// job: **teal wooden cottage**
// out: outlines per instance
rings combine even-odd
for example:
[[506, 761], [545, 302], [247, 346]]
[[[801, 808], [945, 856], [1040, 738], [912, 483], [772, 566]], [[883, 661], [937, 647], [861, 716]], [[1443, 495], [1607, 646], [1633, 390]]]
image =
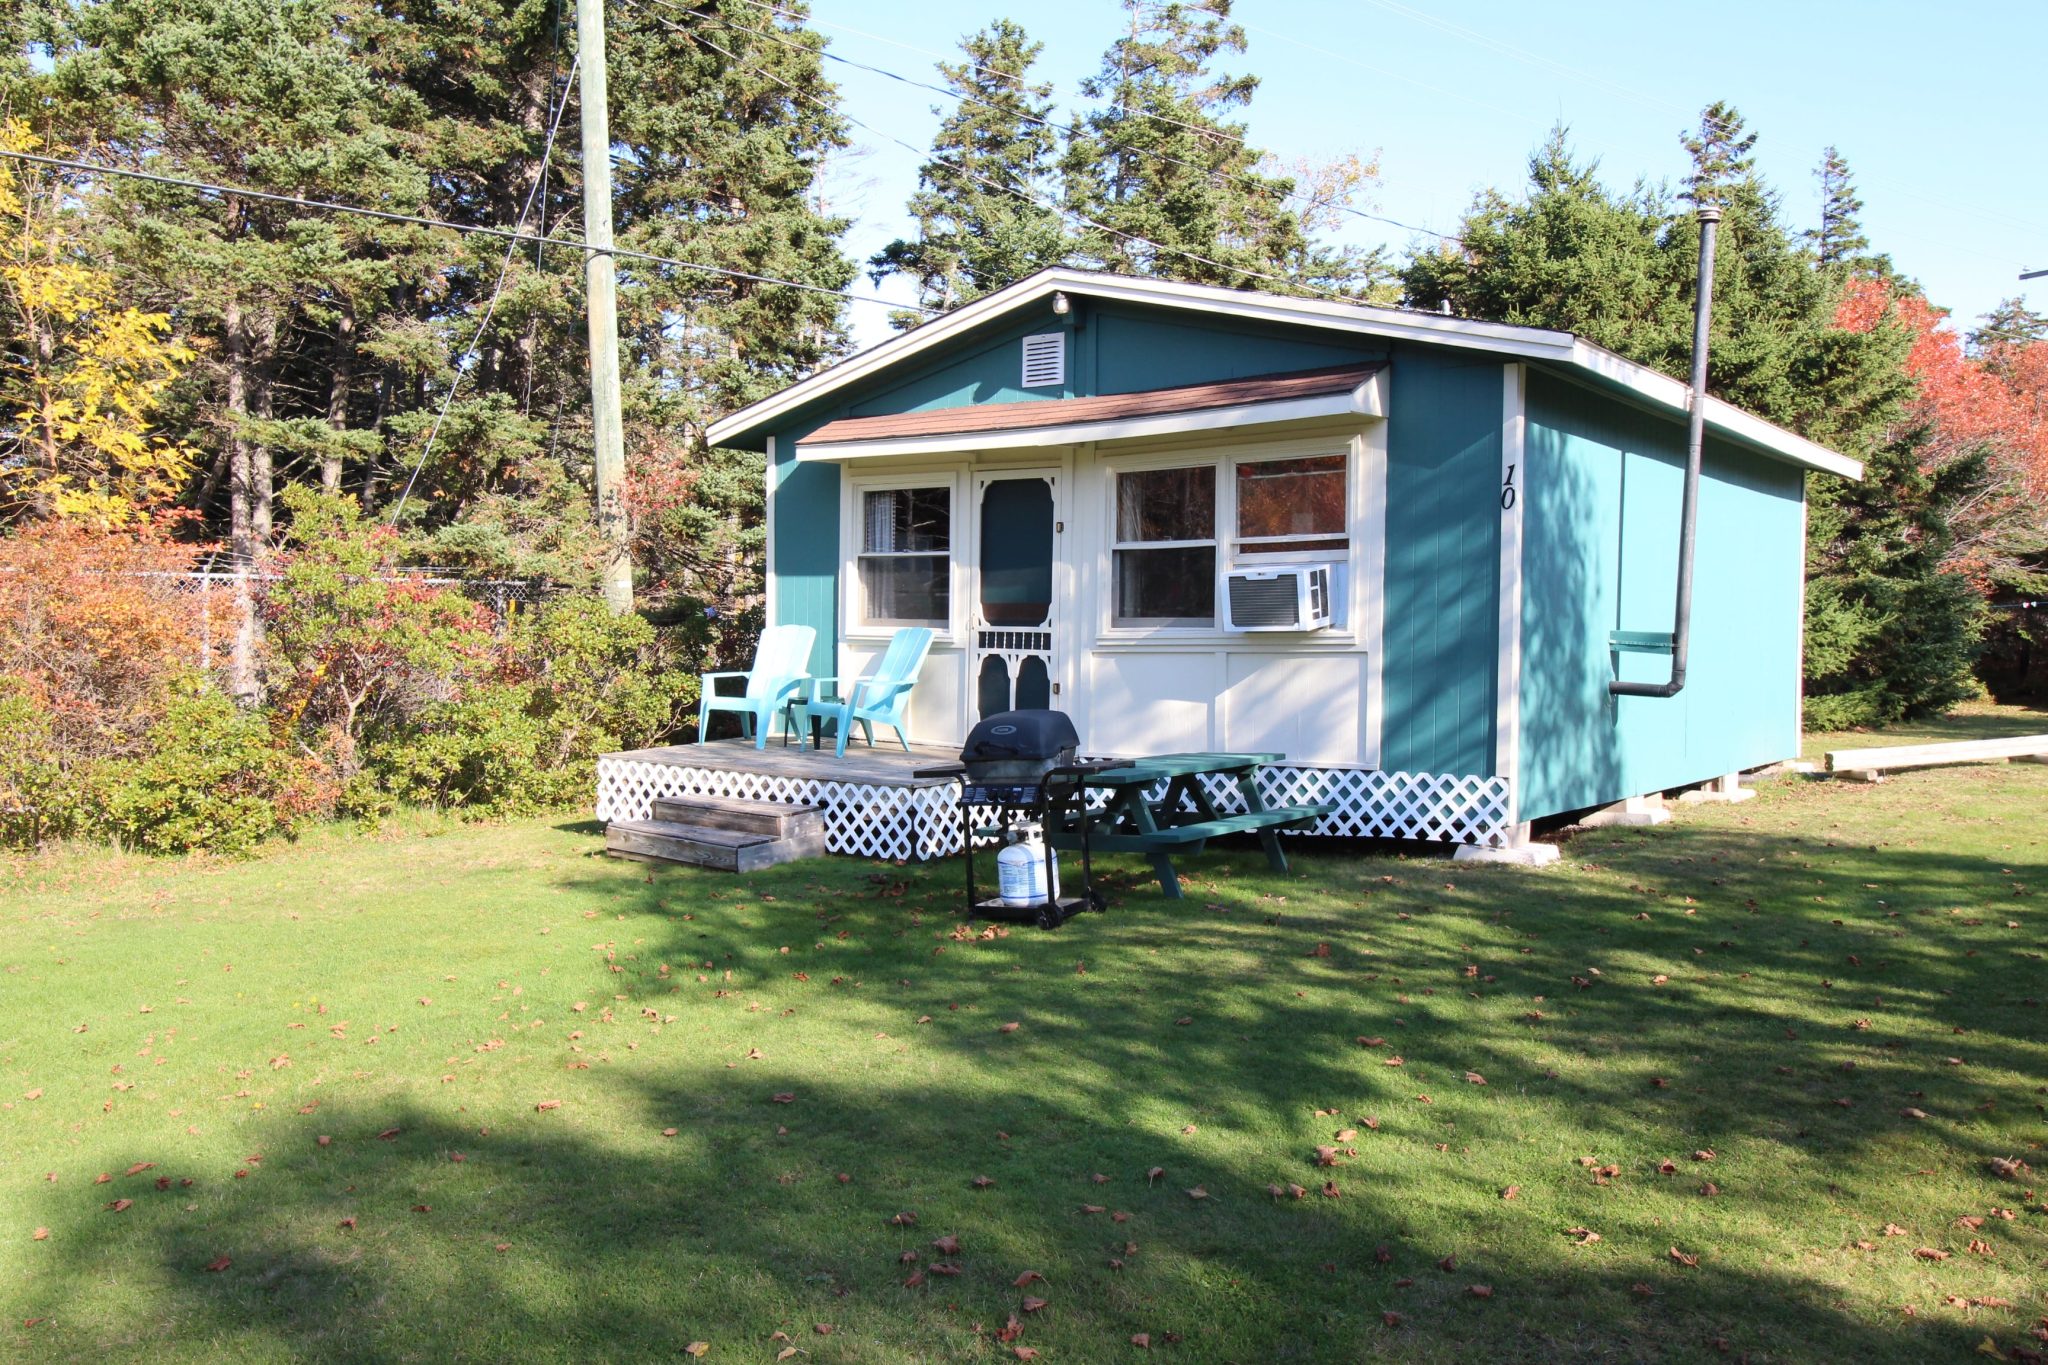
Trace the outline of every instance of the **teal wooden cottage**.
[[1660, 679], [1669, 665], [1688, 396], [1686, 385], [1559, 331], [1054, 268], [889, 340], [720, 421], [710, 441], [767, 456], [768, 620], [816, 628], [815, 675], [857, 676], [906, 624], [938, 632], [912, 701], [912, 739], [952, 747], [986, 711], [1048, 705], [1071, 714], [1090, 754], [1127, 755], [1193, 750], [1278, 750], [1288, 763], [1265, 774], [1279, 800], [1331, 802], [1317, 833], [1431, 839], [1506, 849], [1526, 841], [1529, 822], [1731, 775], [1796, 754], [1799, 734], [1804, 488], [1809, 471], [1860, 478], [1858, 464], [1714, 399], [1707, 408], [1688, 685], [1674, 698], [1610, 696], [1611, 679]]

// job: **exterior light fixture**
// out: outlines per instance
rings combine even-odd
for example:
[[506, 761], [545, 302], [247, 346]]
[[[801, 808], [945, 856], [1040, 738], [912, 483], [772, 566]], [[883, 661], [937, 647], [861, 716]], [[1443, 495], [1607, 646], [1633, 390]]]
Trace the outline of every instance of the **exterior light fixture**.
[[1064, 293], [1055, 291], [1052, 301], [1052, 309], [1056, 316], [1067, 316], [1071, 310], [1070, 302]]

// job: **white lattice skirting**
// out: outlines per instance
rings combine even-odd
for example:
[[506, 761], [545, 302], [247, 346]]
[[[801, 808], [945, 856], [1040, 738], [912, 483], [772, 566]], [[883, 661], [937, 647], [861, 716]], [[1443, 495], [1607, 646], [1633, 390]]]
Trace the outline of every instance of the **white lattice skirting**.
[[[959, 851], [961, 826], [955, 785], [908, 787], [760, 774], [606, 757], [598, 762], [596, 816], [601, 820], [650, 818], [653, 799], [666, 796], [709, 795], [818, 806], [823, 810], [829, 851], [886, 859], [931, 859]], [[1335, 808], [1302, 835], [1410, 839], [1493, 846], [1507, 843], [1508, 784], [1504, 778], [1281, 766], [1260, 771], [1258, 789], [1267, 806], [1329, 803]], [[1241, 811], [1245, 805], [1234, 783], [1225, 777], [1204, 780], [1211, 799], [1222, 814]]]

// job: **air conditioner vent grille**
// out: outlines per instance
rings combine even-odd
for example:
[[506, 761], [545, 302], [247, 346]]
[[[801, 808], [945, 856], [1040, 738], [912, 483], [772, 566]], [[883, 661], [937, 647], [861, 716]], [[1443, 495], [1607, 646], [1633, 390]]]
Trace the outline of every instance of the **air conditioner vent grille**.
[[1261, 579], [1232, 576], [1229, 581], [1230, 613], [1232, 621], [1242, 628], [1285, 628], [1298, 624], [1299, 595], [1296, 580], [1290, 576]]

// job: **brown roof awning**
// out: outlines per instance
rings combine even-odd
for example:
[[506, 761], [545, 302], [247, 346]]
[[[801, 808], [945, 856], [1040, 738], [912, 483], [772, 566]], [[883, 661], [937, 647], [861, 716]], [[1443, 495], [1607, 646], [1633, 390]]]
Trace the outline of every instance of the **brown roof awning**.
[[[1204, 413], [1220, 416], [1233, 409], [1255, 409], [1240, 418], [1246, 422], [1353, 412], [1382, 416], [1361, 393], [1384, 368], [1382, 361], [1114, 395], [971, 405], [909, 413], [838, 419], [817, 429], [799, 443], [799, 454], [815, 458], [870, 453], [854, 446], [888, 445], [871, 453], [905, 453], [918, 448], [956, 448], [974, 442], [946, 439], [992, 436], [1008, 433], [1042, 433], [1049, 438], [1095, 439], [1114, 434], [1115, 424]], [[1299, 411], [1255, 411], [1292, 406]], [[1088, 436], [1064, 429], [1089, 428]], [[1024, 444], [1014, 439], [1000, 444]]]

